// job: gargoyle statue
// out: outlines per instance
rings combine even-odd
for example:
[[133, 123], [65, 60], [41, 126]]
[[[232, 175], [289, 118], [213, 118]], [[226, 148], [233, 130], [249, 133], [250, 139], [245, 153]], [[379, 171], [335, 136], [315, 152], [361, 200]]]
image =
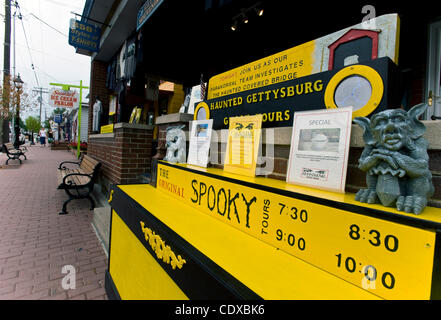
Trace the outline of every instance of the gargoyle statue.
[[420, 214], [426, 206], [428, 199], [434, 194], [434, 187], [432, 183], [432, 175], [428, 166], [429, 157], [427, 152], [428, 142], [423, 136], [426, 129], [424, 125], [418, 118], [428, 107], [424, 104], [420, 104], [413, 107], [407, 112], [401, 109], [389, 109], [374, 115], [370, 119], [362, 117], [355, 118], [354, 122], [361, 126], [364, 131], [363, 138], [365, 143], [365, 147], [359, 160], [359, 168], [366, 173], [367, 189], [361, 189], [356, 193], [355, 200], [365, 203], [373, 204], [381, 202], [384, 206], [396, 206], [397, 210], [411, 213]]
[[166, 155], [163, 160], [168, 161], [172, 163], [186, 163], [186, 138], [185, 133], [182, 129], [186, 126], [184, 125], [178, 126], [168, 127], [166, 133], [166, 146], [167, 148]]

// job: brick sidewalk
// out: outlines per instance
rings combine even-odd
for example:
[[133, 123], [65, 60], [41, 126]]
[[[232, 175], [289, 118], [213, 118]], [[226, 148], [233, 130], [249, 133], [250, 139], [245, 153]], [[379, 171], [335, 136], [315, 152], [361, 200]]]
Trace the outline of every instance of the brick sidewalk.
[[[24, 299], [28, 300], [45, 299], [65, 300], [76, 299], [98, 300], [107, 299], [104, 288], [104, 274], [107, 267], [107, 257], [93, 230], [91, 223], [93, 211], [89, 211], [89, 203], [87, 199], [71, 201], [68, 205], [68, 215], [58, 215], [67, 196], [63, 190], [56, 190], [57, 165], [64, 160], [75, 160], [74, 154], [64, 151], [55, 151], [36, 145], [28, 148], [27, 161], [15, 168], [0, 168], [0, 299]], [[63, 290], [61, 281], [67, 274], [61, 273], [64, 265], [74, 266], [76, 273], [76, 289]], [[0, 155], [0, 164], [5, 164], [6, 156]]]

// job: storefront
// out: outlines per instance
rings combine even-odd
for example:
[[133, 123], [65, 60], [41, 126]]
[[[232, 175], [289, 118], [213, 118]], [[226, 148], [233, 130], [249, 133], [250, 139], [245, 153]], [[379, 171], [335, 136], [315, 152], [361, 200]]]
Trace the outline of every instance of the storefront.
[[[398, 4], [364, 6], [352, 3], [335, 8], [335, 4], [296, 3], [294, 8], [285, 1], [196, 1], [190, 6], [184, 1], [86, 1], [83, 16], [102, 22], [100, 50], [92, 55], [89, 132], [95, 132], [93, 106], [99, 98], [102, 109], [99, 131], [89, 135], [88, 154], [103, 163], [102, 182], [111, 206], [111, 243], [107, 287], [109, 296], [123, 299], [439, 299], [439, 233], [441, 204], [440, 163], [438, 162], [441, 146], [436, 138], [441, 130], [437, 116], [441, 115], [439, 13], [426, 11], [422, 5]], [[360, 204], [353, 193], [366, 186], [366, 175], [358, 167], [365, 145], [362, 128], [352, 124], [327, 130], [327, 119], [310, 121], [319, 127], [310, 129], [305, 125], [298, 145], [294, 143], [293, 125], [296, 112], [317, 110], [343, 110], [350, 106], [353, 117], [369, 117], [381, 111], [395, 109], [409, 110], [420, 102], [430, 105], [422, 116], [428, 141], [429, 167], [434, 191], [420, 216], [379, 205]], [[188, 120], [213, 120], [207, 169], [188, 164], [174, 164], [161, 160], [166, 154], [166, 128], [182, 123], [188, 160], [192, 136]], [[326, 170], [303, 167], [301, 177], [314, 179], [319, 189], [337, 179], [336, 191], [317, 190], [317, 188], [293, 183], [295, 174], [291, 166], [294, 145], [301, 151], [325, 148], [329, 151], [343, 144], [339, 134], [347, 130], [347, 151], [340, 153], [345, 164], [338, 179]], [[236, 129], [262, 132], [260, 147], [247, 154], [243, 146], [238, 155], [230, 143], [232, 117], [261, 115], [259, 127], [241, 124]], [[194, 115], [180, 113], [190, 88], [207, 81], [206, 90], [193, 106]], [[243, 160], [245, 154], [253, 159], [252, 166], [230, 171], [224, 161], [236, 157]], [[150, 184], [140, 185], [139, 176], [149, 176]]]

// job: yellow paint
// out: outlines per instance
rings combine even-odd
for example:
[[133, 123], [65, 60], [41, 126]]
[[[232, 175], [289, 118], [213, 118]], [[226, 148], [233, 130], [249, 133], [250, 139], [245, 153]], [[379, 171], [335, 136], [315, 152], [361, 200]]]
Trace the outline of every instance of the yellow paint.
[[[435, 232], [407, 226], [330, 207], [285, 196], [201, 175], [191, 174], [183, 170], [158, 164], [158, 189], [163, 191], [193, 208], [221, 221], [290, 254], [356, 285], [362, 287], [367, 279], [364, 273], [365, 266], [374, 266], [378, 276], [375, 289], [367, 289], [382, 297], [390, 299], [428, 299], [430, 294], [435, 238]], [[268, 182], [272, 179], [255, 179], [250, 180], [265, 181], [266, 185], [278, 185], [284, 189], [301, 190], [305, 193], [323, 198], [339, 199], [357, 204], [344, 196], [337, 196], [333, 193], [306, 188], [290, 188], [280, 182]], [[163, 188], [167, 183], [179, 186], [179, 193], [173, 188]]]
[[186, 262], [180, 255], [176, 256], [176, 254], [171, 250], [170, 246], [165, 244], [161, 237], [149, 228], [145, 226], [145, 223], [141, 221], [140, 224], [146, 240], [154, 251], [158, 259], [166, 263], [171, 265], [172, 269], [175, 270], [177, 266], [180, 270]]
[[114, 190], [111, 190], [110, 193], [108, 203], [111, 203], [113, 199]]
[[334, 99], [335, 91], [340, 83], [345, 79], [351, 76], [356, 75], [361, 76], [367, 79], [371, 85], [372, 89], [371, 97], [365, 106], [357, 110], [353, 110], [352, 118], [368, 116], [371, 113], [377, 108], [381, 101], [384, 91], [384, 85], [381, 76], [373, 68], [363, 65], [354, 65], [345, 68], [336, 73], [331, 79], [326, 88], [324, 100], [327, 109], [338, 108]]
[[[379, 299], [379, 297], [331, 274], [263, 242], [243, 232], [188, 206], [163, 192], [148, 185], [124, 185], [119, 187], [133, 199], [181, 237], [230, 274], [264, 299]], [[112, 232], [112, 245], [114, 241]]]
[[167, 109], [167, 114], [178, 113], [180, 108], [182, 105], [184, 101], [185, 97], [185, 95], [182, 84], [174, 83], [173, 92], [169, 99]]
[[228, 172], [249, 176], [255, 176], [257, 162], [257, 158], [260, 141], [263, 115], [235, 117], [229, 118], [230, 127], [229, 128], [225, 162], [224, 166], [224, 170]]
[[111, 235], [110, 264], [109, 271], [122, 300], [176, 300], [188, 299], [185, 295], [162, 268], [156, 260], [145, 248], [134, 234], [130, 230], [121, 219], [115, 211], [112, 211], [112, 218]]
[[[208, 106], [207, 103], [203, 102], [199, 102], [201, 103], [198, 103], [195, 109], [194, 114], [194, 120], [206, 120], [210, 119], [210, 111]], [[204, 109], [205, 109], [206, 114], [206, 118], [204, 119], [198, 119], [197, 117], [198, 113], [201, 108]]]
[[399, 60], [399, 51], [400, 37], [400, 33], [401, 23], [399, 15], [397, 15], [396, 28], [396, 32], [395, 37], [396, 35], [395, 44], [395, 55], [393, 60], [398, 66]]
[[314, 64], [314, 59], [315, 41], [311, 41], [306, 43], [250, 63], [215, 76], [210, 79], [209, 83], [207, 99], [217, 98], [223, 96], [239, 92], [257, 88], [309, 75], [313, 72]]

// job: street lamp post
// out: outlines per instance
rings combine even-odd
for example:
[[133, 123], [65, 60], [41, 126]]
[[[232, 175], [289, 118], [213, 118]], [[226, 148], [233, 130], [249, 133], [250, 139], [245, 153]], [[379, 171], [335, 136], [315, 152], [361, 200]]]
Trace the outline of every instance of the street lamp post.
[[19, 139], [20, 135], [20, 128], [19, 124], [20, 118], [20, 97], [23, 84], [24, 83], [20, 77], [19, 73], [18, 76], [13, 80], [16, 90], [17, 88], [16, 113], [15, 112], [14, 130], [15, 136], [14, 145], [17, 149], [19, 147], [20, 143]]

